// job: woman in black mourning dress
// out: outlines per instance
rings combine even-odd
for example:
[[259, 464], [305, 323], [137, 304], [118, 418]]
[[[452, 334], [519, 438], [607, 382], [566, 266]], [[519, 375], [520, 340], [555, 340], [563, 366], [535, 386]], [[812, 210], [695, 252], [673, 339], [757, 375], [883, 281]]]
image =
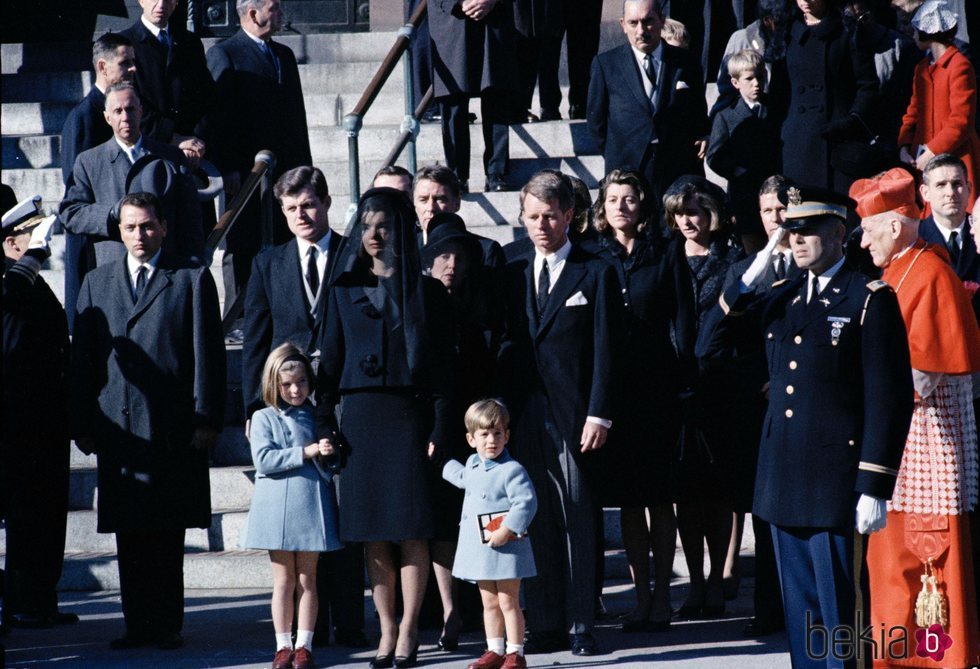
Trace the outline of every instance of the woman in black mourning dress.
[[[332, 281], [321, 347], [321, 360], [318, 375], [318, 424], [321, 434], [336, 433], [348, 459], [340, 480], [340, 535], [344, 542], [364, 542], [369, 579], [381, 626], [381, 640], [372, 667], [414, 666], [418, 647], [418, 619], [429, 568], [428, 540], [433, 534], [430, 467], [426, 454], [430, 443], [441, 449], [447, 442], [452, 368], [451, 317], [445, 289], [437, 281], [422, 276], [414, 231], [414, 212], [404, 192], [377, 187], [364, 192]], [[404, 612], [400, 625], [396, 618], [395, 587], [400, 572]]]

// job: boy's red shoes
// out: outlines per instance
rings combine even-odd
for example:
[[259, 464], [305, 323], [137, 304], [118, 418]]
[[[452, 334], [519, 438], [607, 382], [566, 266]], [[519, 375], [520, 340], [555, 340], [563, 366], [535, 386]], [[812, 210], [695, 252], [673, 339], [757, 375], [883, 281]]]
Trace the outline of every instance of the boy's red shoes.
[[275, 653], [271, 669], [293, 669], [292, 656], [292, 650], [288, 648], [282, 648]]
[[516, 653], [510, 653], [504, 656], [504, 661], [501, 666], [501, 669], [527, 669], [527, 665], [525, 657]]

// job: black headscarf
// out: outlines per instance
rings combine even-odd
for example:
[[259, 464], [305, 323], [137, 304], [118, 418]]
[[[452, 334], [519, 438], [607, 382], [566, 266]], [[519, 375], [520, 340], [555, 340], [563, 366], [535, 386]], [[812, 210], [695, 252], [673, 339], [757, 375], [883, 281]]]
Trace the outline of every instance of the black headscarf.
[[[355, 215], [347, 231], [347, 239], [339, 252], [337, 270], [332, 280], [334, 285], [355, 286], [383, 286], [387, 297], [385, 316], [393, 319], [403, 327], [407, 362], [414, 382], [420, 382], [425, 372], [429, 335], [426, 328], [425, 310], [420, 261], [415, 235], [415, 213], [406, 193], [392, 188], [371, 188], [362, 195]], [[389, 236], [383, 252], [385, 264], [393, 270], [389, 277], [377, 277], [371, 272], [372, 260], [363, 248], [362, 237], [364, 215], [373, 212], [385, 213]]]

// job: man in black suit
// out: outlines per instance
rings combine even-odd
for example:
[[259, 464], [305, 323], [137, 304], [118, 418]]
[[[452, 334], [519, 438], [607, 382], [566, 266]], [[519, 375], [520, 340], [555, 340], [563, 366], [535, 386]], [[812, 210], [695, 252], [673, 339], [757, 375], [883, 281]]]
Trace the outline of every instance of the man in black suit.
[[513, 455], [526, 467], [538, 494], [539, 508], [530, 530], [539, 575], [526, 581], [528, 635], [526, 652], [550, 652], [570, 647], [576, 655], [592, 655], [598, 651], [594, 637], [597, 509], [586, 477], [591, 451], [602, 447], [612, 423], [616, 339], [621, 323], [622, 300], [618, 281], [611, 266], [570, 243], [567, 232], [573, 216], [574, 194], [568, 179], [550, 170], [536, 174], [521, 191], [522, 218], [535, 249], [520, 255], [504, 268], [506, 329], [499, 357], [499, 373], [505, 397], [514, 417]]
[[[864, 535], [884, 528], [886, 502], [892, 495], [911, 417], [913, 392], [907, 337], [894, 290], [847, 267], [843, 255], [844, 223], [855, 202], [831, 191], [793, 186], [779, 197], [787, 204], [786, 221], [742, 277], [723, 292], [718, 306], [708, 313], [696, 349], [697, 358], [715, 359], [726, 356], [735, 337], [747, 327], [762, 328], [770, 372], [769, 403], [761, 441], [752, 513], [770, 523], [779, 572], [791, 658], [795, 667], [813, 667], [808, 624], [832, 631], [839, 626], [853, 630], [858, 574], [854, 571], [855, 555], [864, 542], [855, 542], [855, 529]], [[750, 288], [767, 269], [770, 256], [786, 231], [801, 275], [776, 283], [761, 296]]]
[[[136, 70], [134, 50], [130, 41], [124, 36], [112, 32], [104, 34], [93, 43], [93, 66], [95, 73], [95, 82], [87, 95], [71, 110], [62, 128], [61, 141], [61, 152], [63, 181], [67, 186], [78, 155], [111, 139], [113, 135], [112, 127], [105, 120], [105, 94], [110, 86], [125, 81], [133, 82]], [[70, 329], [74, 318], [74, 301], [68, 304], [69, 295], [73, 301], [78, 292], [84, 272], [79, 269], [87, 264], [86, 256], [92, 249], [85, 235], [80, 235], [66, 229], [65, 236], [65, 286], [66, 308]]]
[[[207, 53], [207, 63], [216, 86], [214, 103], [207, 121], [208, 157], [222, 172], [227, 195], [233, 196], [254, 164], [254, 158], [258, 151], [268, 148], [277, 156], [273, 179], [298, 166], [312, 164], [312, 160], [303, 94], [296, 59], [290, 48], [271, 39], [282, 26], [281, 0], [240, 0], [237, 4], [241, 28], [235, 35], [211, 47]], [[253, 198], [228, 236], [227, 242], [237, 286], [243, 289], [247, 282], [252, 260], [261, 247], [257, 198]], [[283, 243], [289, 240], [289, 232], [281, 216], [275, 214], [273, 243]]]
[[153, 195], [137, 192], [121, 200], [119, 232], [126, 249], [125, 257], [92, 270], [85, 278], [78, 301], [72, 353], [73, 435], [80, 450], [98, 455], [99, 483], [98, 532], [116, 534], [121, 596], [126, 633], [111, 644], [118, 649], [154, 644], [163, 650], [182, 646], [184, 537], [186, 528], [208, 528], [211, 524], [208, 452], [223, 424], [226, 383], [224, 342], [216, 289], [208, 269], [162, 250], [169, 223], [160, 217], [160, 201]]
[[703, 174], [702, 160], [706, 144], [705, 138], [710, 129], [707, 117], [703, 78], [700, 68], [690, 55], [682, 49], [663, 43], [660, 37], [664, 19], [656, 0], [626, 0], [620, 23], [629, 43], [597, 55], [592, 64], [587, 113], [588, 124], [603, 153], [606, 174], [615, 168], [628, 167], [641, 170], [653, 190], [653, 201], [657, 203], [668, 186], [681, 174]]
[[4, 522], [6, 534], [6, 556], [3, 580], [3, 626], [38, 628], [78, 621], [77, 614], [58, 612], [57, 586], [63, 567], [69, 484], [69, 454], [67, 378], [69, 355], [69, 337], [64, 310], [51, 289], [38, 274], [42, 264], [50, 255], [48, 243], [56, 216], [43, 217], [39, 210], [41, 196], [34, 196], [5, 212], [2, 221], [3, 272], [2, 285], [3, 307], [3, 399], [0, 409], [0, 515]]
[[[342, 237], [330, 230], [328, 214], [331, 202], [326, 179], [318, 168], [303, 166], [289, 171], [281, 176], [273, 188], [294, 238], [285, 244], [269, 249], [255, 257], [246, 293], [243, 333], [243, 390], [246, 414], [246, 434], [253, 413], [265, 406], [261, 394], [263, 365], [270, 352], [284, 342], [291, 341], [314, 359], [319, 357], [320, 329], [324, 314], [331, 273]], [[363, 633], [363, 558], [361, 545], [351, 545], [340, 551], [321, 554], [318, 583], [320, 606], [315, 637], [325, 643], [329, 636], [331, 613], [333, 618], [335, 642], [343, 645], [363, 646], [367, 643]]]
[[113, 211], [120, 199], [126, 194], [137, 171], [133, 169], [135, 163], [145, 164], [148, 156], [155, 156], [170, 162], [170, 193], [165, 204], [174, 211], [166, 246], [172, 251], [187, 258], [202, 259], [204, 255], [204, 241], [201, 220], [201, 209], [194, 186], [188, 173], [184, 155], [178, 148], [144, 137], [140, 130], [142, 107], [132, 82], [122, 82], [109, 87], [107, 91], [104, 118], [113, 131], [113, 138], [80, 154], [76, 160], [59, 213], [67, 231], [82, 238], [83, 244], [72, 264], [66, 268], [65, 308], [74, 311], [79, 287], [86, 273], [97, 265], [116, 258], [123, 252]]
[[931, 207], [931, 215], [920, 222], [919, 235], [927, 242], [941, 245], [947, 249], [951, 265], [960, 279], [966, 281], [980, 282], [980, 261], [972, 232], [972, 218], [967, 211], [972, 194], [964, 163], [956, 156], [947, 153], [937, 155], [928, 162], [923, 171], [923, 182], [919, 189], [923, 199]]
[[200, 39], [186, 30], [179, 21], [170, 25], [169, 20], [178, 4], [178, 0], [139, 0], [143, 11], [139, 20], [121, 33], [133, 43], [137, 64], [136, 82], [144, 108], [141, 126], [144, 133], [154, 140], [179, 146], [194, 167], [202, 157], [205, 149], [199, 125], [211, 100], [213, 84]]

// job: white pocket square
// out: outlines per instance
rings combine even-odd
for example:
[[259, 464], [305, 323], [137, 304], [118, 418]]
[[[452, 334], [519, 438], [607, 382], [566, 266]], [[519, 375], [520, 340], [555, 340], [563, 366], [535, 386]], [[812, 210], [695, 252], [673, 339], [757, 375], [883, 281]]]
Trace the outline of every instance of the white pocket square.
[[675, 88], [677, 90], [689, 89], [689, 85], [686, 82], [682, 81], [678, 81]]
[[587, 299], [580, 290], [572, 296], [566, 300], [565, 305], [566, 307], [581, 306], [588, 305], [589, 303]]

